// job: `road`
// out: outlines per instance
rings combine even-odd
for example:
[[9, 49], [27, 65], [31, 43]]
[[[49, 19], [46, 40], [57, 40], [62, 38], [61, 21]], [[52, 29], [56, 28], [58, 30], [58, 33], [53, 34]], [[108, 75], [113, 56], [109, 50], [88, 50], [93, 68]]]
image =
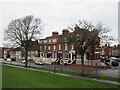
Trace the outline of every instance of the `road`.
[[[99, 69], [85, 68], [85, 73], [88, 73], [89, 70], [89, 74], [91, 74], [105, 76], [113, 77], [120, 78], [120, 65], [119, 68], [117, 70], [107, 69]], [[53, 69], [54, 71], [54, 66], [56, 70], [61, 70], [62, 69], [64, 71], [78, 72], [82, 71], [81, 70], [81, 68], [79, 67], [63, 66], [57, 65], [37, 65], [33, 63], [29, 63], [30, 66], [35, 67], [39, 67], [49, 69]], [[15, 62], [17, 61], [13, 61], [11, 62], [12, 64], [16, 64], [25, 65], [23, 63]], [[0, 62], [3, 62], [10, 63], [3, 60], [0, 60]]]

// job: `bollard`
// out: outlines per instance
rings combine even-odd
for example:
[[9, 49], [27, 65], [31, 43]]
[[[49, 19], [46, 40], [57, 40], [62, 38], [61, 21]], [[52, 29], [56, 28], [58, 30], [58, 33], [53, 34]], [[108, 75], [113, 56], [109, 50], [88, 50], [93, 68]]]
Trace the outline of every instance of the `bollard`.
[[53, 66], [54, 70], [54, 74], [56, 69], [56, 68], [57, 67]]
[[44, 69], [44, 65], [42, 65], [42, 69]]
[[97, 74], [97, 68], [98, 64], [96, 62], [96, 76]]
[[61, 66], [61, 70], [62, 72], [62, 68]]
[[88, 72], [89, 75], [89, 70], [87, 70]]
[[97, 74], [97, 68], [96, 70], [96, 76]]

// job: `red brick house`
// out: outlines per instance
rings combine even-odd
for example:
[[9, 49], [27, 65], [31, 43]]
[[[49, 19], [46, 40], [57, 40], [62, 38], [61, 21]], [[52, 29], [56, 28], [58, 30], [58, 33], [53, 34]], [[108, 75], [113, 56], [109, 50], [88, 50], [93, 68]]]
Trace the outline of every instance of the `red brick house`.
[[112, 56], [119, 57], [120, 59], [120, 45], [116, 45], [118, 46], [114, 45], [112, 48]]
[[109, 45], [111, 44], [105, 44], [105, 45], [101, 47], [101, 53], [99, 54], [106, 56], [112, 56], [112, 50], [113, 48]]
[[109, 46], [111, 45], [109, 44], [105, 44], [105, 45], [101, 47], [100, 54], [102, 56], [106, 56], [119, 57], [120, 59], [120, 45]]
[[4, 47], [0, 47], [0, 58], [4, 58]]
[[[52, 36], [44, 38], [45, 39], [40, 39], [40, 56], [42, 56], [46, 58], [59, 58], [61, 57], [65, 59], [75, 60], [76, 58], [80, 58], [80, 56], [78, 55], [76, 55], [74, 48], [74, 46], [72, 45], [70, 45], [63, 43], [62, 44], [58, 42], [62, 37], [63, 36], [67, 34], [68, 33], [70, 32], [68, 30], [64, 30], [63, 29], [62, 34], [58, 35], [60, 34], [57, 32], [52, 32]], [[94, 60], [98, 60], [100, 57], [99, 50], [99, 46], [97, 46], [94, 48], [88, 47], [88, 50], [85, 55], [85, 59]]]

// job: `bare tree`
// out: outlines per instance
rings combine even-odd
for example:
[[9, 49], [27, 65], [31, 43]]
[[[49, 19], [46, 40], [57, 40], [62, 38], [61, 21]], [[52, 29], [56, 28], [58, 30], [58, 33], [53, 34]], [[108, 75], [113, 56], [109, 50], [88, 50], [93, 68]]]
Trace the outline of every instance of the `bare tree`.
[[112, 31], [112, 29], [110, 27], [106, 26], [100, 22], [98, 22], [95, 28], [97, 29], [100, 39], [100, 45], [102, 46], [106, 44], [110, 44], [112, 41], [116, 41], [116, 40], [113, 36], [107, 35], [108, 33]]
[[93, 55], [93, 59], [94, 57], [94, 51], [96, 50], [94, 50], [97, 45], [100, 45], [100, 42], [103, 43], [102, 40], [103, 42], [103, 37], [107, 37], [106, 33], [110, 31], [110, 29], [106, 27], [101, 24], [97, 25], [95, 25], [92, 23], [88, 21], [84, 20], [83, 21], [79, 21], [79, 23], [74, 26], [68, 28], [71, 32], [63, 37], [61, 41], [64, 42], [66, 41], [66, 43], [71, 44], [73, 44], [75, 48], [76, 53], [79, 54], [80, 54], [81, 58], [81, 62], [82, 70], [81, 74], [83, 75], [84, 73], [84, 56], [86, 52], [88, 49], [88, 47], [92, 47], [93, 49], [92, 53]]
[[8, 27], [5, 31], [5, 38], [4, 40], [8, 42], [9, 46], [13, 47], [11, 48], [16, 47], [24, 47], [25, 53], [25, 66], [27, 67], [28, 51], [28, 49], [30, 41], [35, 40], [36, 40], [40, 37], [41, 33], [41, 28], [42, 30], [41, 23], [41, 19], [39, 18], [34, 18], [34, 17], [30, 15], [31, 16], [26, 16], [26, 17], [14, 20], [9, 23]]

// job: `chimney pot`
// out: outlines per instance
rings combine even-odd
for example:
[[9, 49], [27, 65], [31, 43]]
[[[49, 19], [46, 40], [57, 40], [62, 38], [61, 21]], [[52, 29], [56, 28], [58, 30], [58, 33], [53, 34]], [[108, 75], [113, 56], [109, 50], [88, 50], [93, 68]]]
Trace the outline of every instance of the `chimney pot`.
[[52, 36], [56, 36], [60, 34], [57, 32], [52, 32]]
[[63, 35], [65, 35], [69, 33], [69, 31], [65, 29], [63, 29], [62, 34]]

